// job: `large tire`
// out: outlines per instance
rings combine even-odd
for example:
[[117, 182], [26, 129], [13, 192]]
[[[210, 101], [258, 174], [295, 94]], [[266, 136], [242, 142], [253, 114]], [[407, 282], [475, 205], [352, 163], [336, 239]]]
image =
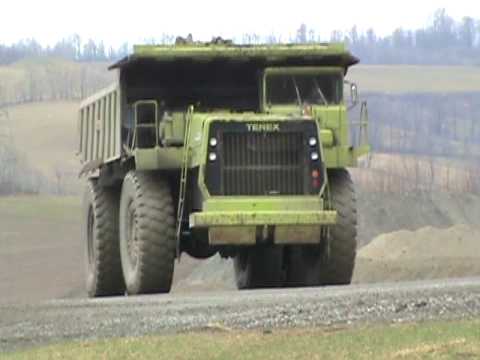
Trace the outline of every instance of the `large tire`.
[[354, 185], [349, 173], [346, 169], [328, 170], [328, 177], [331, 199], [333, 208], [337, 211], [337, 224], [331, 228], [329, 248], [328, 256], [323, 257], [322, 266], [320, 273], [320, 285], [345, 285], [351, 283], [355, 263], [357, 243], [356, 237], [357, 233], [357, 218], [356, 199]]
[[82, 235], [85, 246], [86, 289], [90, 297], [108, 296], [121, 295], [125, 293], [125, 288], [121, 265], [120, 257], [118, 227], [119, 192], [117, 189], [100, 187], [97, 183], [97, 180], [89, 180], [84, 193], [83, 204], [83, 218]]
[[130, 171], [126, 176], [123, 183], [120, 207], [120, 249], [123, 273], [128, 294], [134, 295], [152, 293], [166, 293], [170, 291], [173, 277], [176, 244], [175, 239], [175, 226], [174, 207], [170, 187], [167, 181], [162, 177], [151, 173]]
[[297, 287], [320, 286], [320, 281], [319, 276], [321, 269], [321, 260], [322, 254], [319, 246], [311, 245], [295, 245], [287, 248], [286, 251], [286, 263], [287, 275], [285, 283], [286, 287]]
[[337, 212], [337, 224], [331, 228], [329, 248], [325, 249], [321, 246], [305, 245], [291, 246], [286, 249], [286, 262], [287, 274], [286, 285], [296, 287], [307, 286], [341, 285], [350, 284], [355, 263], [356, 251], [356, 228], [357, 218], [354, 185], [347, 170], [343, 169], [328, 170], [328, 175], [332, 205]]
[[267, 288], [279, 287], [283, 285], [283, 247], [258, 247], [240, 249], [234, 258], [234, 269], [237, 288], [241, 290], [244, 289]]

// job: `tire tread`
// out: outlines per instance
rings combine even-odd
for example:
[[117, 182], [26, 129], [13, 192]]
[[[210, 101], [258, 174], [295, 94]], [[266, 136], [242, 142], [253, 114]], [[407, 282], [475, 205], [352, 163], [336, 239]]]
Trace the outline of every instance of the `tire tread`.
[[[120, 256], [118, 228], [118, 220], [119, 192], [113, 188], [102, 188], [94, 178], [88, 181], [85, 197], [85, 207], [92, 207], [95, 220], [95, 225], [93, 237], [94, 254], [95, 256], [93, 264], [88, 264], [88, 258], [86, 259], [87, 265], [87, 277], [91, 277], [90, 281], [87, 280], [87, 292], [90, 297], [94, 297], [120, 295], [124, 293], [125, 287], [121, 265]], [[85, 218], [85, 234], [84, 239], [87, 243], [88, 218]], [[84, 216], [88, 217], [87, 208]]]

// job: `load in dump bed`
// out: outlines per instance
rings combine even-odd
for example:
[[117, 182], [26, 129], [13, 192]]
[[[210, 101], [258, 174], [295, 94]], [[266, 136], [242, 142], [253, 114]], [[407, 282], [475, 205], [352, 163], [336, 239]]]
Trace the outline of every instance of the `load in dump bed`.
[[[358, 126], [352, 126], [346, 115], [357, 103], [356, 85], [344, 81], [348, 68], [358, 62], [341, 44], [251, 46], [235, 46], [227, 43], [168, 46], [136, 46], [133, 54], [112, 66], [119, 74], [118, 83], [82, 102], [79, 119], [79, 153], [82, 164], [82, 173], [88, 180], [84, 198], [84, 238], [87, 250], [87, 288], [90, 296], [168, 292], [171, 286], [175, 260], [183, 251], [196, 258], [207, 258], [216, 254], [233, 258], [237, 285], [239, 289], [284, 286], [311, 286], [350, 283], [356, 255], [356, 213], [354, 187], [346, 167], [355, 166], [358, 158], [369, 150], [366, 138], [366, 105], [362, 104]], [[346, 83], [351, 91], [348, 102], [343, 96]]]

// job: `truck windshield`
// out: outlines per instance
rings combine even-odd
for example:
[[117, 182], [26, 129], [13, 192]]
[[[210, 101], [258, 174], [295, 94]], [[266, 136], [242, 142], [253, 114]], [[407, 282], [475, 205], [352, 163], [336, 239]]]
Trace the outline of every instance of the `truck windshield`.
[[326, 74], [269, 74], [266, 79], [266, 92], [268, 105], [288, 105], [292, 104], [303, 105], [307, 104], [312, 105], [323, 105], [338, 104], [342, 101], [343, 85], [342, 79], [340, 74], [331, 74]]

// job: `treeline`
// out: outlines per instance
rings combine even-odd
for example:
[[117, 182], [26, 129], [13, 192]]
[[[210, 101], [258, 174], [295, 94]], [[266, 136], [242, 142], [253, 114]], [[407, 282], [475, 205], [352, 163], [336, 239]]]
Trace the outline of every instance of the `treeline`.
[[7, 71], [0, 72], [0, 106], [12, 105], [29, 102], [65, 100], [80, 100], [106, 86], [114, 80], [115, 73], [107, 71], [108, 63], [104, 62], [86, 62], [78, 63], [67, 60], [46, 58], [41, 61], [37, 59], [25, 59], [9, 67]]
[[[315, 30], [316, 24], [302, 24], [294, 34], [288, 38], [283, 38], [275, 33], [265, 36], [253, 33], [244, 34], [233, 40], [237, 43], [268, 43], [291, 42], [301, 43], [330, 41], [337, 42], [346, 42], [352, 51], [367, 64], [457, 64], [480, 65], [480, 20], [467, 16], [456, 22], [444, 9], [440, 9], [435, 12], [432, 23], [423, 28], [413, 30], [401, 28], [386, 36], [378, 36], [373, 27], [361, 33], [356, 26], [346, 31], [334, 30], [329, 37], [320, 36]], [[44, 47], [34, 39], [23, 40], [11, 45], [0, 45], [0, 64], [10, 64], [26, 58], [35, 57], [58, 57], [78, 62], [107, 61], [114, 61], [127, 55], [131, 47], [127, 42], [116, 48], [105, 45], [104, 41], [97, 41], [90, 39], [85, 41], [78, 35], [72, 35], [61, 40], [54, 45]], [[176, 36], [164, 32], [161, 36], [143, 40], [147, 43], [171, 44], [175, 42]]]
[[343, 40], [349, 44], [350, 48], [364, 63], [375, 64], [403, 64], [448, 65], [480, 65], [480, 20], [467, 16], [460, 21], [456, 21], [445, 12], [444, 8], [436, 11], [432, 23], [425, 28], [414, 30], [399, 28], [387, 37], [380, 37], [376, 35], [374, 29], [370, 29], [363, 33], [359, 32], [355, 26], [347, 33], [335, 32], [331, 35], [333, 40]]
[[[466, 94], [406, 94], [402, 95], [372, 94], [365, 96], [368, 103], [370, 123], [369, 128], [369, 140], [375, 152], [388, 153], [398, 153], [418, 155], [461, 158], [465, 160], [480, 159], [480, 125], [478, 121], [480, 114], [480, 94], [476, 93]], [[358, 114], [351, 114], [355, 120]]]
[[26, 58], [51, 57], [63, 58], [69, 60], [82, 62], [103, 61], [112, 61], [127, 55], [129, 52], [129, 45], [126, 43], [117, 48], [111, 46], [107, 47], [103, 41], [97, 41], [90, 39], [84, 42], [79, 35], [72, 35], [59, 41], [53, 46], [43, 46], [39, 43], [34, 38], [21, 40], [11, 45], [0, 44], [0, 64], [8, 65]]
[[[414, 30], [399, 28], [386, 37], [378, 36], [373, 27], [361, 33], [355, 25], [349, 31], [333, 31], [329, 40], [333, 42], [345, 42], [353, 53], [359, 57], [364, 64], [414, 64], [437, 65], [480, 65], [480, 20], [467, 16], [460, 21], [456, 21], [448, 15], [445, 9], [440, 9], [435, 12], [432, 23], [426, 27]], [[313, 29], [310, 29], [303, 23], [297, 31], [295, 41], [303, 43], [321, 41]]]

